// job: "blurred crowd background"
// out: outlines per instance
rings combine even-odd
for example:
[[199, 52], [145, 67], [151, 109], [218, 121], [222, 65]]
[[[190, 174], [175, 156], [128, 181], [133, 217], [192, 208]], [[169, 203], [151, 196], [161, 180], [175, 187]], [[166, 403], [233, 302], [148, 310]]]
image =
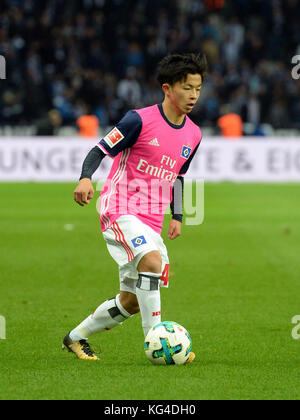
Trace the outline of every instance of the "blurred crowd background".
[[291, 77], [292, 57], [300, 53], [300, 5], [298, 0], [89, 0], [0, 0], [0, 54], [5, 57], [7, 65], [7, 80], [0, 80], [0, 126], [7, 125], [16, 126], [33, 125], [40, 134], [54, 134], [56, 129], [65, 126], [75, 127], [80, 116], [92, 114], [97, 117], [103, 129], [114, 125], [128, 109], [144, 107], [162, 101], [162, 93], [155, 77], [156, 63], [168, 53], [179, 52], [201, 51], [207, 54], [209, 65], [209, 75], [204, 86], [199, 103], [191, 117], [199, 125], [216, 129], [218, 118], [227, 112], [234, 112], [252, 127], [250, 134], [263, 134], [263, 126], [267, 124], [275, 128], [300, 129], [300, 82]]

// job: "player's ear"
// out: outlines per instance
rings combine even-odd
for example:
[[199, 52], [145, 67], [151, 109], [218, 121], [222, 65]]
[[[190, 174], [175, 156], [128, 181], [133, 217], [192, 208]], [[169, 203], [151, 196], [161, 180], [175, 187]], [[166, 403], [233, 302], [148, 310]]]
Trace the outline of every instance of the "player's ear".
[[165, 95], [170, 92], [170, 88], [171, 88], [170, 84], [166, 83], [165, 82], [162, 86], [162, 89]]

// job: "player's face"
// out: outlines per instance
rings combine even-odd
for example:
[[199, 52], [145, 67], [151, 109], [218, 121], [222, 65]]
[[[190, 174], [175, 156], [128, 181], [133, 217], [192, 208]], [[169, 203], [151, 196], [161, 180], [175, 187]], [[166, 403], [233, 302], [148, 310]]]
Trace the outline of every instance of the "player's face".
[[174, 85], [169, 87], [169, 98], [176, 110], [182, 114], [186, 114], [191, 112], [199, 98], [202, 85], [202, 76], [199, 74], [188, 74], [186, 79], [175, 83]]

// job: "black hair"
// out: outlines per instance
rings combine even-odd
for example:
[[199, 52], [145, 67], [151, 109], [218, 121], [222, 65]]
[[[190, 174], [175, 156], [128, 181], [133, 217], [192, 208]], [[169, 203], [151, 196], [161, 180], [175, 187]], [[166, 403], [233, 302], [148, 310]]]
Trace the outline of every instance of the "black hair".
[[202, 78], [202, 82], [205, 78], [207, 73], [208, 64], [207, 66], [207, 60], [205, 55], [201, 53], [197, 54], [193, 53], [185, 53], [181, 54], [172, 54], [165, 57], [159, 62], [157, 72], [157, 79], [161, 86], [165, 83], [172, 85], [181, 80], [186, 80], [188, 74], [200, 74]]

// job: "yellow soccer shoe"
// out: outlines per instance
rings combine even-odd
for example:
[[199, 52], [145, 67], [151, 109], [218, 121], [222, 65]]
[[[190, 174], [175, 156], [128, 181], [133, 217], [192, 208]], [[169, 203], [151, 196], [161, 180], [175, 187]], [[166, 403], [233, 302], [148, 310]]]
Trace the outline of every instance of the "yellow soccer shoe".
[[194, 352], [190, 352], [189, 354], [189, 358], [188, 359], [185, 363], [186, 364], [192, 363], [194, 361], [195, 357], [196, 357]]
[[70, 352], [71, 352], [75, 353], [78, 358], [84, 360], [99, 360], [99, 359], [95, 354], [90, 347], [89, 343], [85, 340], [83, 339], [79, 341], [75, 341], [75, 342], [71, 341], [71, 340], [68, 333], [63, 341], [62, 348], [62, 349], [66, 349]]

